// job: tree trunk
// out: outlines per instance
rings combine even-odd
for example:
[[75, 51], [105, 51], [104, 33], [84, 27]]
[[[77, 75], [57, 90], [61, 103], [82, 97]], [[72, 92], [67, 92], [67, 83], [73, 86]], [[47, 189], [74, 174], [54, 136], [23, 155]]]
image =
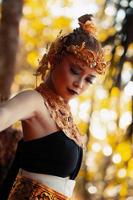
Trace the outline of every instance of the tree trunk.
[[16, 56], [18, 45], [19, 25], [20, 19], [22, 14], [22, 10], [23, 0], [3, 0], [2, 3], [1, 19], [0, 28], [0, 89], [1, 99], [4, 100], [9, 98], [11, 86], [14, 78]]
[[[10, 95], [11, 86], [13, 81], [14, 76], [15, 68], [16, 55], [18, 46], [19, 26], [19, 24], [22, 13], [23, 0], [3, 0], [2, 3], [0, 27], [0, 101], [3, 101], [8, 99]], [[10, 128], [7, 129], [2, 132], [4, 133], [0, 133], [0, 184], [1, 186], [4, 177], [7, 172], [8, 169], [12, 159], [14, 155], [16, 144], [20, 137], [20, 133], [18, 134], [19, 131]]]

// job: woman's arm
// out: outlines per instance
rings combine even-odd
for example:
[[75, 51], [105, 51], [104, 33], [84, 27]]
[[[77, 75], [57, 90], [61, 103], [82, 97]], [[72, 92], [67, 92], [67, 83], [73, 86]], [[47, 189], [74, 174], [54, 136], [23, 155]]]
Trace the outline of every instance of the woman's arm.
[[31, 117], [35, 116], [37, 110], [38, 100], [38, 93], [34, 90], [28, 90], [21, 92], [11, 99], [5, 102], [0, 104], [0, 131], [2, 131], [10, 126], [16, 122], [16, 121], [21, 120], [27, 119]]

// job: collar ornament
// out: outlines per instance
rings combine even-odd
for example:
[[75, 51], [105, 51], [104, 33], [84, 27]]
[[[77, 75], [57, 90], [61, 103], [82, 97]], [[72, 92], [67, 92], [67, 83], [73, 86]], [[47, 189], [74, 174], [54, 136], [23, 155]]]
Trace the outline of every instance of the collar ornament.
[[46, 84], [42, 83], [35, 89], [42, 95], [44, 99], [44, 103], [49, 111], [51, 116], [56, 123], [59, 128], [66, 134], [66, 136], [73, 140], [76, 144], [82, 147], [83, 146], [82, 141], [83, 136], [81, 135], [80, 134], [78, 129], [73, 120], [73, 118], [70, 109], [69, 105], [65, 102], [63, 98], [52, 91]]

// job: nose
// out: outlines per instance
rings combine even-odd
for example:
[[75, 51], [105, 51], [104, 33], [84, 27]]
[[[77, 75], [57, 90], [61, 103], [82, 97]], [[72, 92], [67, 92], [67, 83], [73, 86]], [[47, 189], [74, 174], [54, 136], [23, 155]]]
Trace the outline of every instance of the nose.
[[76, 88], [82, 89], [83, 85], [83, 79], [80, 78], [80, 79], [75, 80], [73, 84]]

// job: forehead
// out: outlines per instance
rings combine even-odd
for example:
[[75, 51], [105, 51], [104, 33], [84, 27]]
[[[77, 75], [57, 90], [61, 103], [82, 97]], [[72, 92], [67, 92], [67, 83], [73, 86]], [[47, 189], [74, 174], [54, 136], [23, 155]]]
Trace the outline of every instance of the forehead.
[[68, 61], [70, 65], [71, 64], [76, 68], [88, 74], [94, 74], [96, 77], [97, 73], [96, 70], [94, 68], [90, 68], [88, 64], [83, 60], [79, 59], [79, 58], [72, 54], [66, 54], [64, 57], [64, 58], [67, 63]]

